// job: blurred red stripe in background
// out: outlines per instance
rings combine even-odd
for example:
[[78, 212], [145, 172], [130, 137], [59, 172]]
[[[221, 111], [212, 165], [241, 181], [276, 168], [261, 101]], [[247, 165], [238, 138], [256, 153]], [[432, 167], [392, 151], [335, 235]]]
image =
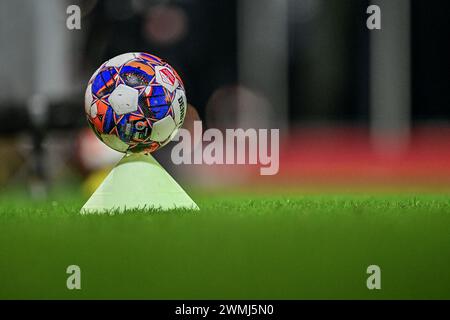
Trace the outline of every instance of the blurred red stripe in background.
[[276, 179], [280, 181], [297, 183], [308, 182], [331, 183], [355, 183], [374, 184], [385, 183], [405, 184], [450, 185], [450, 128], [423, 127], [414, 129], [407, 144], [400, 150], [381, 151], [374, 148], [368, 129], [350, 128], [332, 128], [300, 129], [296, 130], [282, 144], [280, 152], [280, 171]]

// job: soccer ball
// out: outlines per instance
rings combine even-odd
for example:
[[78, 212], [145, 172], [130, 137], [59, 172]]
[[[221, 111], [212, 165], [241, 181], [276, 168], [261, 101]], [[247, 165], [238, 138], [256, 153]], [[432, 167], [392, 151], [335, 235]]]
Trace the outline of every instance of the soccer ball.
[[186, 112], [187, 102], [183, 82], [175, 70], [165, 61], [153, 55], [145, 53], [126, 53], [115, 57], [103, 63], [90, 79], [85, 94], [85, 111], [89, 125], [100, 140], [113, 149], [122, 152], [140, 152], [149, 153], [155, 151], [169, 142], [175, 135], [183, 123]]

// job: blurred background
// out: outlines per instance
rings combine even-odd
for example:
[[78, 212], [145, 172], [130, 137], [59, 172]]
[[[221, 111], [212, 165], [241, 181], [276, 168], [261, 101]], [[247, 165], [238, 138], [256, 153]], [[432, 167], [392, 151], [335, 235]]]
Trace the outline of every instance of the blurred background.
[[[84, 114], [84, 92], [87, 81], [101, 63], [121, 53], [141, 51], [152, 53], [165, 59], [178, 71], [185, 83], [189, 103], [196, 107], [205, 128], [281, 128], [280, 171], [276, 176], [259, 176], [259, 166], [233, 166], [173, 165], [170, 160], [170, 144], [155, 154], [167, 169], [187, 186], [198, 187], [249, 185], [273, 188], [289, 186], [306, 190], [330, 188], [398, 188], [404, 190], [450, 190], [450, 85], [449, 2], [444, 0], [378, 0], [189, 0], [165, 1], [149, 0], [69, 1], [47, 0], [0, 1], [0, 65], [0, 190], [26, 185], [32, 197], [42, 197], [53, 187], [63, 183], [80, 185], [88, 195], [121, 156], [101, 144], [88, 129]], [[372, 3], [381, 7], [381, 30], [368, 30], [366, 9]], [[67, 6], [77, 4], [81, 10], [81, 29], [69, 30], [66, 26]]]

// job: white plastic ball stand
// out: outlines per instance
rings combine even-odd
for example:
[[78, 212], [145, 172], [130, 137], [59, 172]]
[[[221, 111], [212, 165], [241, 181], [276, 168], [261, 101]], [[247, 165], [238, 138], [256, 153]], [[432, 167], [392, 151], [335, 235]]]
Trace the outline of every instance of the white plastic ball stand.
[[199, 210], [198, 206], [182, 188], [158, 162], [150, 154], [130, 154], [125, 155], [113, 169], [84, 205], [80, 212], [83, 214], [93, 213], [122, 212], [126, 210], [141, 209], [152, 209], [167, 210], [181, 208], [186, 209]]

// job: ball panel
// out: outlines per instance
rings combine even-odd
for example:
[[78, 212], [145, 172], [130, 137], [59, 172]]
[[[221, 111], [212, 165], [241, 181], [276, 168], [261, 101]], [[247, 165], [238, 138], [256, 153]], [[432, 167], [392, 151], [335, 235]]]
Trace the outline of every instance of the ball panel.
[[181, 127], [184, 121], [186, 113], [187, 106], [187, 102], [185, 94], [183, 90], [177, 89], [176, 92], [172, 105], [174, 113], [174, 118], [177, 128]]
[[90, 113], [91, 105], [93, 101], [92, 92], [92, 86], [93, 85], [89, 84], [86, 89], [85, 94], [85, 102], [84, 100], [85, 106], [85, 113], [88, 114]]
[[157, 64], [161, 65], [165, 62], [162, 59], [156, 56], [146, 53], [138, 53], [137, 56], [142, 59], [151, 63], [152, 65]]
[[120, 76], [123, 81], [127, 86], [134, 87], [147, 86], [150, 82], [152, 80], [153, 76], [148, 74], [144, 71], [138, 68], [132, 66], [126, 65], [125, 65], [121, 68], [120, 72]]
[[90, 111], [90, 116], [92, 117], [96, 117], [97, 115], [97, 104], [93, 103], [95, 104], [92, 104], [89, 113]]
[[99, 100], [94, 103], [96, 107], [96, 111], [95, 115], [92, 115], [90, 111], [88, 114], [89, 118], [96, 129], [99, 133], [103, 133], [104, 131], [104, 122], [106, 114], [109, 108], [107, 104], [100, 100]]
[[176, 128], [175, 122], [171, 116], [167, 116], [161, 120], [158, 121], [153, 124], [152, 132], [150, 138], [151, 140], [159, 142], [162, 142], [169, 138], [171, 134]]
[[136, 111], [138, 106], [138, 96], [139, 94], [137, 90], [124, 84], [121, 84], [115, 88], [109, 97], [108, 100], [112, 108], [116, 114], [121, 115], [132, 112]]
[[94, 79], [92, 83], [92, 91], [95, 97], [100, 98], [110, 93], [116, 88], [117, 70], [114, 68], [107, 68], [99, 71], [97, 75]]
[[136, 70], [140, 70], [148, 76], [152, 78], [153, 77], [155, 73], [153, 67], [144, 61], [140, 61], [132, 60], [125, 64], [123, 68], [126, 67], [128, 67], [136, 69]]
[[178, 86], [179, 83], [178, 80], [172, 71], [166, 66], [156, 66], [155, 68], [155, 72], [156, 82], [166, 88], [169, 92], [173, 92]]
[[137, 54], [133, 53], [125, 53], [120, 55], [119, 55], [107, 61], [105, 65], [107, 67], [120, 67], [127, 62], [135, 58]]
[[107, 145], [115, 150], [119, 151], [120, 152], [125, 152], [128, 150], [129, 146], [127, 143], [123, 142], [120, 138], [115, 135], [111, 134], [101, 134], [101, 140]]

